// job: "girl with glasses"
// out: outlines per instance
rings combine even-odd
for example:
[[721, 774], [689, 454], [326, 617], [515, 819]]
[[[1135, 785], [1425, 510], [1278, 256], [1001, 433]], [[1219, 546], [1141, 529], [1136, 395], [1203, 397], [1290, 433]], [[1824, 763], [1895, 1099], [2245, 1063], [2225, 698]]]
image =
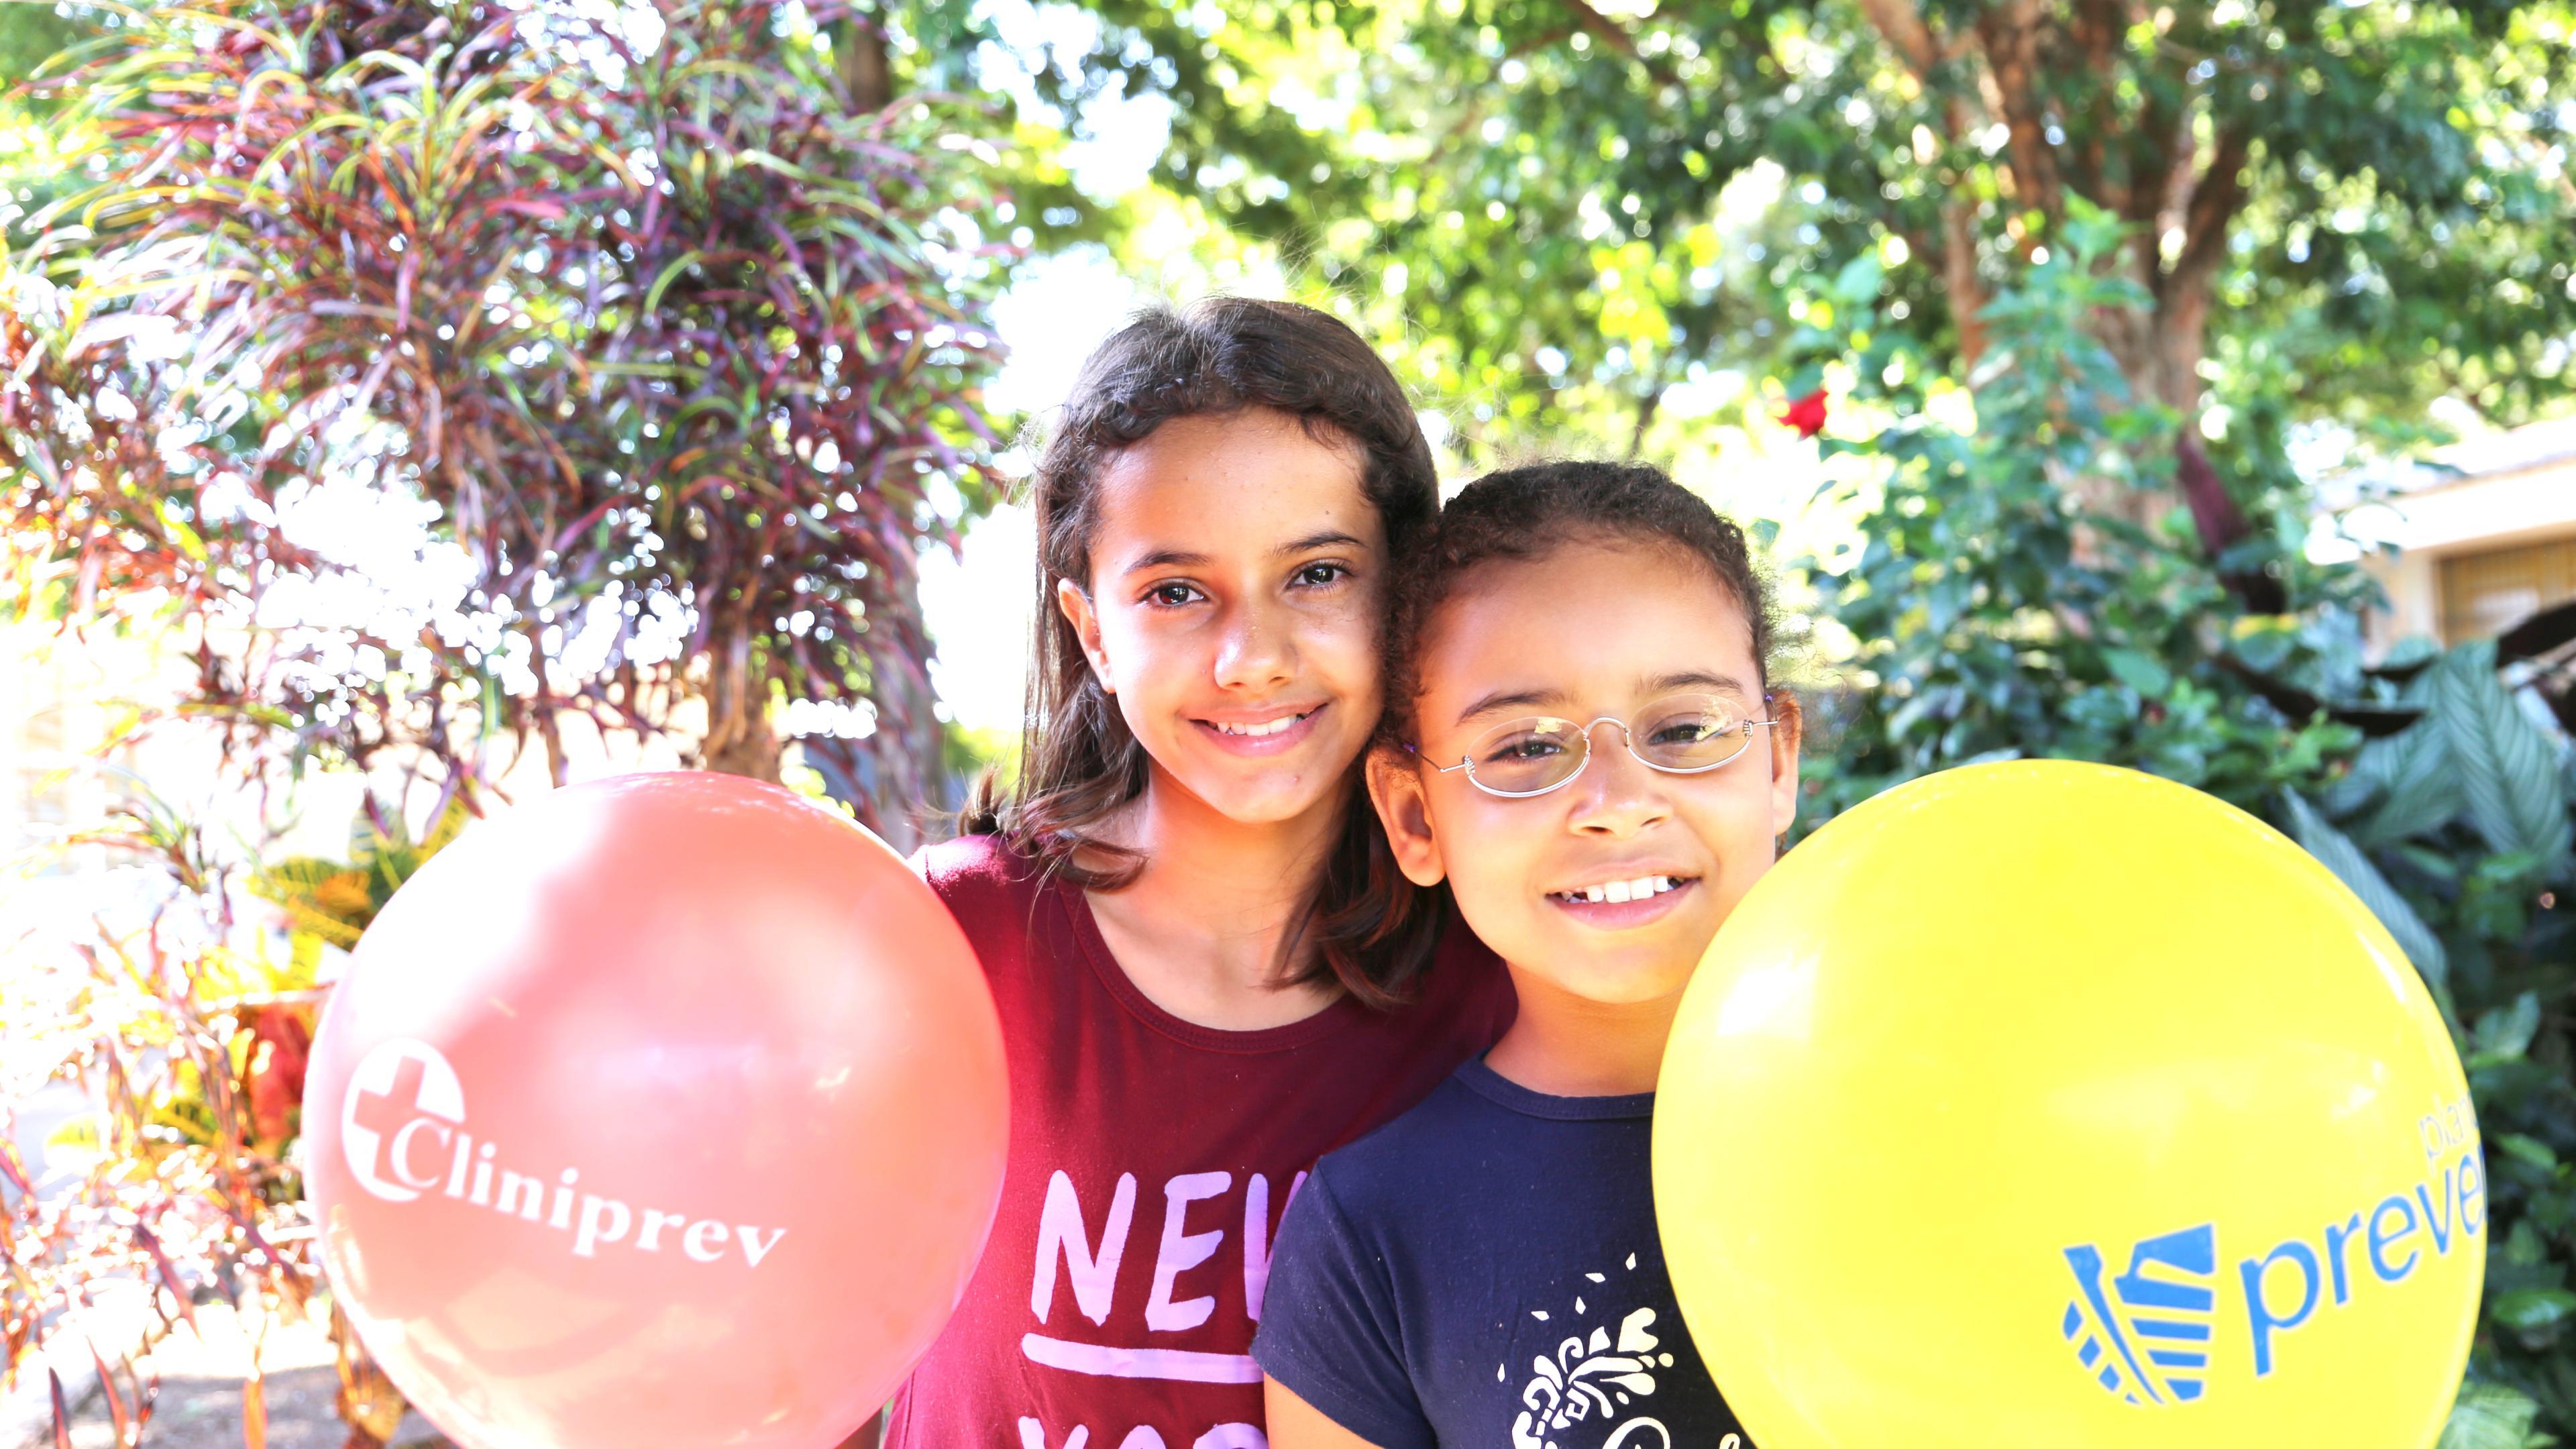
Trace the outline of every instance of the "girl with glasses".
[[1508, 966], [1520, 1013], [1499, 1041], [1404, 1116], [1319, 1162], [1283, 1223], [1254, 1354], [1266, 1372], [1272, 1448], [1741, 1449], [1742, 1433], [1691, 1346], [1664, 1269], [1653, 1216], [1648, 1153], [1653, 1090], [1679, 997], [1720, 922], [1771, 864], [1798, 795], [1798, 704], [1769, 683], [1770, 607], [1740, 530], [1653, 468], [1563, 462], [1494, 474], [1450, 502], [1400, 603], [1382, 747], [1371, 756], [1370, 791], [1402, 872], [1421, 887], [1446, 887], [1463, 920]]

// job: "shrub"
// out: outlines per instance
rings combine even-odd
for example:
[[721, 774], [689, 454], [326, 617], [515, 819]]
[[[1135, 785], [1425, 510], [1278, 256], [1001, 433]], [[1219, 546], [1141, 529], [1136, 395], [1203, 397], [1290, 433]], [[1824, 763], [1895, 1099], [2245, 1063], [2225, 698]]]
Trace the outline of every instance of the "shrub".
[[2485, 1449], [2576, 1436], [2576, 1045], [2568, 1010], [2576, 992], [2566, 892], [2575, 886], [2576, 753], [2567, 736], [2576, 605], [2548, 612], [2503, 637], [2441, 651], [2418, 640], [2374, 666], [2362, 662], [2360, 616], [2376, 591], [2356, 566], [2315, 566], [2293, 546], [2307, 531], [2293, 493], [2263, 526], [2213, 540], [2182, 515], [2150, 529], [2084, 511], [2068, 500], [2175, 467], [2168, 414], [2131, 404], [2114, 363], [2087, 331], [2090, 313], [2138, 304], [2135, 287], [2101, 265], [2120, 235], [2111, 220], [2078, 206], [2050, 261], [2034, 266], [1985, 313], [1995, 352], [1973, 383], [1976, 426], [1956, 431], [1915, 413], [1856, 450], [1885, 464], [1884, 492], [1864, 518], [1856, 557], [1813, 561], [1825, 611], [1858, 642], [1844, 675], [1822, 700], [1828, 746], [1808, 781], [1810, 826], [1894, 783], [1953, 765], [2024, 756], [2109, 761], [2183, 781], [2265, 816], [2315, 853], [2380, 916], [2434, 991], [2467, 1065], [2495, 1186], [2489, 1277], [2470, 1375], [2444, 1449]]

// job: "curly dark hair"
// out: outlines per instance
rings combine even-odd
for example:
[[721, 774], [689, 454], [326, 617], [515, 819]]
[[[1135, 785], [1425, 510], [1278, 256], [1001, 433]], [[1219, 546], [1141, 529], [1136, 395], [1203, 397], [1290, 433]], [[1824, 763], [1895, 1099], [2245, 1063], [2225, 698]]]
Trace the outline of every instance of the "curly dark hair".
[[[1363, 494], [1380, 514], [1390, 561], [1412, 558], [1439, 505], [1433, 457], [1405, 389], [1365, 340], [1328, 313], [1293, 303], [1213, 296], [1183, 309], [1156, 307], [1142, 313], [1093, 353], [1047, 434], [1032, 486], [1038, 546], [1033, 652], [1019, 769], [1009, 787], [988, 772], [958, 823], [962, 832], [999, 834], [1019, 853], [1086, 888], [1115, 890], [1143, 869], [1142, 857], [1101, 838], [1100, 823], [1145, 788], [1147, 755], [1090, 669], [1075, 631], [1056, 605], [1056, 583], [1069, 579], [1088, 593], [1100, 477], [1111, 458], [1173, 419], [1267, 409], [1296, 418], [1312, 437], [1353, 453]], [[1443, 918], [1410, 908], [1378, 820], [1356, 778], [1341, 831], [1290, 945], [1313, 947], [1313, 959], [1293, 983], [1332, 978], [1370, 1006], [1391, 1006], [1431, 959]], [[1077, 850], [1101, 865], [1076, 864]]]
[[1497, 471], [1470, 484], [1444, 507], [1418, 562], [1399, 582], [1386, 648], [1386, 708], [1380, 731], [1381, 743], [1403, 745], [1415, 741], [1415, 702], [1420, 688], [1418, 647], [1422, 632], [1474, 569], [1496, 560], [1535, 560], [1568, 543], [1614, 541], [1675, 549], [1705, 567], [1743, 611], [1751, 628], [1753, 656], [1768, 688], [1778, 622], [1771, 592], [1740, 527], [1656, 467], [1591, 461], [1555, 461]]

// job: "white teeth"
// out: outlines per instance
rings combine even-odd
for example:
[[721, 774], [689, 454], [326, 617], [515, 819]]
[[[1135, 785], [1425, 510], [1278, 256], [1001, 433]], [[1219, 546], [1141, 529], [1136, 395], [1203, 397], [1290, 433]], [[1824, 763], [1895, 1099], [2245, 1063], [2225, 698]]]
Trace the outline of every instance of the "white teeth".
[[1215, 726], [1220, 732], [1242, 737], [1253, 738], [1266, 737], [1280, 732], [1296, 724], [1307, 716], [1303, 713], [1283, 717], [1262, 724], [1242, 725], [1219, 722]]
[[1669, 892], [1678, 888], [1679, 882], [1673, 877], [1657, 875], [1578, 888], [1559, 893], [1563, 898], [1591, 903], [1626, 903]]

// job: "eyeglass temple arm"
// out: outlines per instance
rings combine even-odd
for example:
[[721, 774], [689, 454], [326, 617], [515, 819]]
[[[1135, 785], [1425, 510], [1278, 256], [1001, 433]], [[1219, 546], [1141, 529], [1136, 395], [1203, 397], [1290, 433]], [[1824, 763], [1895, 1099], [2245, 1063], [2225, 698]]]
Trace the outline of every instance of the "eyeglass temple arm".
[[[1462, 759], [1457, 765], [1441, 766], [1434, 763], [1435, 772], [1443, 773], [1451, 773], [1468, 767], [1468, 760]], [[1401, 747], [1408, 753], [1427, 760], [1416, 745], [1405, 742]]]

